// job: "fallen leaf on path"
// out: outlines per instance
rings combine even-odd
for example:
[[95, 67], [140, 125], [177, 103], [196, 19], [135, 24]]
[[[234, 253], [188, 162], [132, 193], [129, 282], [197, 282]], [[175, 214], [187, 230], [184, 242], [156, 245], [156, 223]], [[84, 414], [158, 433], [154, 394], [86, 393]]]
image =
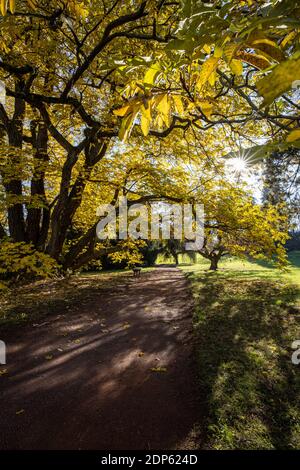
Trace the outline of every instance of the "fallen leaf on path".
[[47, 360], [51, 360], [53, 357], [53, 355], [46, 355], [45, 358]]
[[109, 330], [107, 329], [102, 329], [101, 332], [104, 333], [109, 333]]
[[122, 329], [128, 329], [130, 326], [131, 325], [127, 322], [122, 325]]
[[77, 344], [81, 342], [81, 340], [80, 339], [79, 339], [72, 340], [72, 343], [76, 343]]
[[16, 415], [19, 415], [25, 412], [25, 410], [23, 409], [19, 409], [21, 410], [16, 411]]
[[4, 370], [0, 370], [0, 376], [5, 375], [3, 374], [7, 374], [7, 369], [2, 369]]
[[33, 324], [33, 327], [40, 327], [50, 323], [51, 322], [46, 321], [48, 322], [45, 322], [37, 324]]
[[138, 355], [140, 357], [144, 356], [145, 353], [143, 352], [139, 352]]
[[162, 373], [167, 372], [167, 368], [163, 367], [156, 367], [149, 369], [153, 372], [155, 372]]

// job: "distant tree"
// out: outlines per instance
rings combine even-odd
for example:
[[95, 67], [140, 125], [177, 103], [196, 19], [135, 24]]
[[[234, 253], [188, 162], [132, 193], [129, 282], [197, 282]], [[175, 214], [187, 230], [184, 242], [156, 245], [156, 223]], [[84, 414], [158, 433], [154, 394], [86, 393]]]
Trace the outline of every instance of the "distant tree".
[[297, 149], [289, 149], [282, 152], [273, 152], [265, 161], [265, 167], [263, 176], [264, 180], [264, 185], [262, 198], [264, 205], [270, 204], [278, 207], [280, 211], [287, 215], [291, 229], [296, 228], [300, 221], [300, 213], [299, 209], [300, 205], [300, 151]]

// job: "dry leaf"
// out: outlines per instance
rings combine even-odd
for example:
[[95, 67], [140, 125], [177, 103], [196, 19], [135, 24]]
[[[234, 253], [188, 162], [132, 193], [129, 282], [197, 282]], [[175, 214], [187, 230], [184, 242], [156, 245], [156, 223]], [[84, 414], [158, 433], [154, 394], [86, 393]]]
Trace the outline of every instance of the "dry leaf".
[[167, 372], [167, 368], [163, 367], [156, 367], [149, 369], [153, 372], [155, 372], [162, 373]]

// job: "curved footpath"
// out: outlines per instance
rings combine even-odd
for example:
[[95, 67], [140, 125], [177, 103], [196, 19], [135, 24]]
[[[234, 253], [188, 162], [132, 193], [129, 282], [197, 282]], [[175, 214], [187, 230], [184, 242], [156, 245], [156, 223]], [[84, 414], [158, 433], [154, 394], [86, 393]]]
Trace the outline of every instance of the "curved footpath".
[[7, 373], [0, 376], [0, 449], [146, 449], [193, 449], [197, 447], [197, 418], [199, 407], [193, 371], [192, 330], [192, 298], [187, 281], [178, 269], [162, 267], [150, 272], [143, 272], [140, 278], [120, 278], [120, 284], [112, 290], [95, 290], [93, 298], [75, 311], [59, 312], [48, 321], [34, 327], [28, 325], [8, 334], [4, 338], [8, 346], [8, 356]]

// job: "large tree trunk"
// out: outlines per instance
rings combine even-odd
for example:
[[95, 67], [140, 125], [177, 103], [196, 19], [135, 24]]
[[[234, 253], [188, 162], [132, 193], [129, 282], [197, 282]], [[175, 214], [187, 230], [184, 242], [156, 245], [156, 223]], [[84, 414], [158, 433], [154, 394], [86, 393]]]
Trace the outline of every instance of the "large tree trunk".
[[81, 173], [78, 176], [70, 192], [69, 191], [72, 169], [74, 164], [68, 166], [68, 162], [66, 162], [62, 177], [60, 196], [52, 215], [51, 226], [51, 237], [47, 249], [47, 253], [55, 259], [60, 260], [60, 255], [66, 238], [67, 232], [71, 225], [74, 216], [82, 201], [82, 198], [87, 181], [94, 166], [102, 159], [105, 154], [108, 144], [100, 141], [96, 142], [91, 141], [87, 147], [85, 153], [85, 163]]
[[[42, 224], [43, 228], [43, 232], [45, 232], [45, 222], [47, 219], [47, 214], [49, 211], [46, 198], [44, 182], [46, 164], [48, 160], [48, 134], [47, 129], [44, 123], [40, 122], [38, 126], [37, 134], [33, 128], [32, 137], [34, 141], [34, 147], [36, 151], [34, 161], [34, 172], [31, 184], [31, 199], [27, 217], [27, 240], [40, 249], [44, 249], [44, 233], [41, 234]], [[34, 207], [43, 205], [43, 207]], [[43, 223], [41, 222], [43, 218]]]
[[4, 238], [6, 237], [6, 233], [1, 223], [0, 224], [0, 239]]
[[218, 268], [218, 263], [220, 258], [216, 256], [214, 256], [210, 258], [210, 266], [209, 270], [211, 270], [216, 271]]
[[174, 258], [176, 266], [179, 264], [178, 257], [178, 256], [177, 252], [173, 252], [172, 254]]
[[[13, 160], [8, 163], [8, 181], [4, 183], [4, 185], [9, 205], [8, 210], [8, 221], [10, 236], [15, 242], [26, 241], [25, 230], [24, 212], [22, 198], [22, 182], [15, 174], [11, 180], [9, 174], [12, 168], [16, 168], [20, 162], [20, 158], [14, 155]], [[22, 144], [23, 122], [25, 110], [25, 101], [19, 98], [15, 98], [15, 105], [13, 117], [8, 126], [8, 137], [9, 145], [16, 148], [22, 148]], [[16, 91], [22, 91], [22, 82], [17, 81], [15, 87]], [[4, 170], [4, 180], [5, 178], [5, 168]]]

